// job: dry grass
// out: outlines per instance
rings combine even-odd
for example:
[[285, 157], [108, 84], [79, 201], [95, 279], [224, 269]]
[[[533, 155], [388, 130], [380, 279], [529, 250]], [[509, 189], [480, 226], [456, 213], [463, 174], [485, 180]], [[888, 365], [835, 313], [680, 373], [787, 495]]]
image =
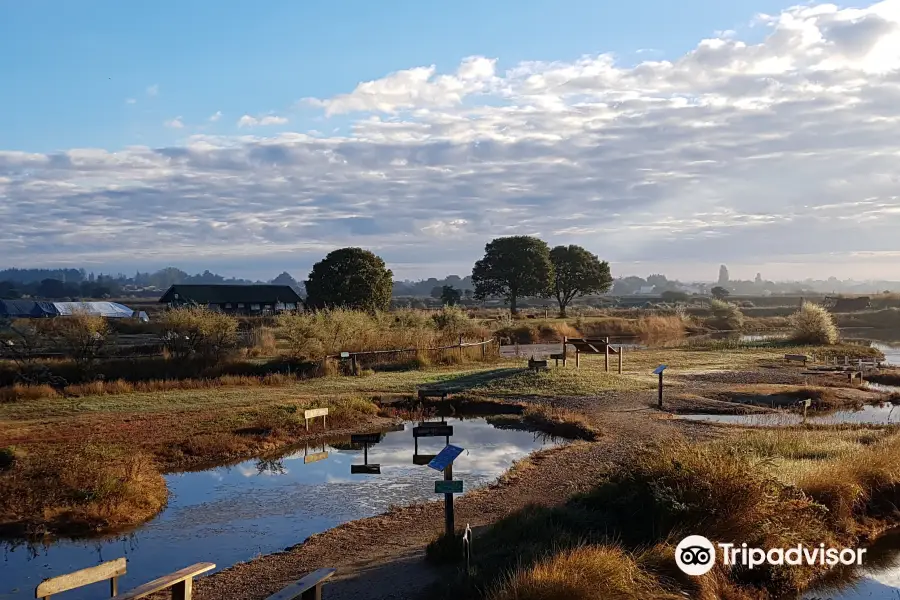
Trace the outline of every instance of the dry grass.
[[682, 598], [683, 596], [670, 592], [663, 587], [658, 579], [641, 569], [633, 556], [619, 547], [609, 545], [605, 546], [583, 546], [554, 554], [530, 567], [518, 570], [486, 596], [490, 600], [641, 600], [651, 598], [661, 600]]
[[33, 453], [18, 453], [12, 467], [0, 472], [0, 530], [33, 533], [63, 529], [73, 532], [104, 528], [112, 528], [144, 521], [157, 513], [166, 504], [167, 494], [164, 480], [147, 454], [97, 444], [88, 444], [57, 448], [51, 452]]
[[632, 337], [645, 339], [649, 341], [683, 337], [691, 323], [684, 317], [677, 315], [640, 315], [633, 318], [613, 317], [535, 320], [526, 322], [504, 322], [494, 332], [495, 336], [522, 344], [561, 342], [564, 337]]

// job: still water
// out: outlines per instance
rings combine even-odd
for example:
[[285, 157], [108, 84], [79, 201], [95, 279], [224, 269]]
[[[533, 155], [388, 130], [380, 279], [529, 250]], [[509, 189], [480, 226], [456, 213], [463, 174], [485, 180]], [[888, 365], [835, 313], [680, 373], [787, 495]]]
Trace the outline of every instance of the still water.
[[891, 600], [900, 599], [900, 530], [894, 530], [880, 537], [867, 548], [862, 567], [857, 569], [835, 570], [832, 583], [827, 582], [802, 596], [803, 600], [874, 600], [878, 599]]
[[[868, 405], [859, 410], [843, 410], [821, 415], [809, 414], [805, 422], [813, 424], [839, 424], [843, 423], [864, 424], [900, 424], [900, 407], [889, 403], [879, 406]], [[705, 414], [679, 415], [678, 418], [701, 421], [749, 426], [768, 427], [796, 425], [803, 421], [802, 414], [787, 412], [743, 415], [715, 415]]]
[[[346, 522], [383, 513], [391, 506], [440, 499], [434, 492], [434, 481], [442, 477], [436, 470], [413, 464], [414, 444], [411, 422], [402, 431], [388, 432], [380, 442], [368, 448], [368, 464], [381, 464], [381, 475], [351, 474], [351, 465], [363, 464], [363, 450], [351, 449], [346, 443], [304, 448], [274, 461], [250, 460], [237, 465], [166, 476], [171, 495], [168, 507], [153, 520], [129, 534], [95, 541], [60, 541], [42, 548], [6, 545], [0, 568], [0, 600], [34, 598], [34, 588], [41, 580], [123, 556], [128, 558], [128, 572], [119, 585], [125, 590], [198, 561], [214, 562], [219, 569], [299, 543], [309, 536]], [[557, 443], [534, 433], [493, 428], [485, 419], [446, 419], [455, 428], [451, 443], [467, 450], [454, 461], [454, 479], [463, 479], [466, 490], [492, 483], [516, 460]], [[65, 593], [66, 600], [88, 600], [109, 594], [104, 583]], [[445, 446], [445, 438], [419, 438], [419, 454], [436, 454]], [[328, 452], [327, 458], [312, 462], [322, 451]]]

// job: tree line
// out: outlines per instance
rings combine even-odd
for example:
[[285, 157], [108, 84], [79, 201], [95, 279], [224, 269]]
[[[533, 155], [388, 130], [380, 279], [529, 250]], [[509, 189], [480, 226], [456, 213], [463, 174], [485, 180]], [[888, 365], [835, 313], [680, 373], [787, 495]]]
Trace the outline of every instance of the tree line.
[[[578, 296], [608, 292], [613, 282], [609, 265], [582, 247], [573, 245], [550, 248], [546, 242], [530, 235], [496, 238], [485, 246], [485, 256], [476, 263], [472, 271], [473, 297], [479, 300], [501, 298], [507, 302], [512, 313], [517, 313], [519, 300], [526, 297], [556, 297], [561, 315], [565, 316], [567, 306]], [[307, 294], [306, 305], [308, 309], [339, 307], [371, 311], [389, 309], [394, 275], [378, 255], [361, 248], [343, 248], [329, 253], [323, 260], [315, 264], [305, 284]], [[463, 292], [450, 286], [441, 286], [440, 297], [448, 304], [458, 303]]]

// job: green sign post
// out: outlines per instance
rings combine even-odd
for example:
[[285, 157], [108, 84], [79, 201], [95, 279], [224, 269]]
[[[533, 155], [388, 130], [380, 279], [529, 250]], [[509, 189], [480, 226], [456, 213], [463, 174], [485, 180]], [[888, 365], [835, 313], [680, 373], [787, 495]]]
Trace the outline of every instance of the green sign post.
[[459, 494], [463, 493], [463, 480], [439, 480], [434, 482], [435, 484], [435, 493], [444, 494]]

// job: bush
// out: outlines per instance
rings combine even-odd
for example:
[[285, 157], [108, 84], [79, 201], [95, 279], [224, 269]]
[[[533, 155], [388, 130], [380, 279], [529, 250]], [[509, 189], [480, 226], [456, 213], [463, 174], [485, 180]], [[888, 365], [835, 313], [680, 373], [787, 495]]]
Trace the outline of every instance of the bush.
[[825, 308], [805, 301], [800, 309], [791, 317], [792, 340], [799, 343], [823, 345], [832, 345], [838, 342], [839, 333], [833, 317]]
[[716, 299], [712, 299], [710, 305], [710, 309], [713, 314], [713, 318], [706, 323], [711, 327], [720, 330], [739, 330], [743, 327], [744, 321], [744, 316], [738, 307], [722, 300]]
[[110, 332], [106, 319], [102, 316], [90, 314], [86, 312], [77, 311], [71, 315], [45, 319], [38, 319], [34, 321], [34, 326], [40, 335], [46, 339], [53, 347], [75, 362], [79, 368], [84, 369], [90, 366], [99, 358], [102, 351], [110, 340]]
[[217, 363], [236, 347], [237, 320], [233, 316], [203, 308], [189, 307], [172, 309], [166, 312], [161, 321], [162, 339], [165, 350], [178, 360], [194, 356], [198, 356], [208, 363]]

